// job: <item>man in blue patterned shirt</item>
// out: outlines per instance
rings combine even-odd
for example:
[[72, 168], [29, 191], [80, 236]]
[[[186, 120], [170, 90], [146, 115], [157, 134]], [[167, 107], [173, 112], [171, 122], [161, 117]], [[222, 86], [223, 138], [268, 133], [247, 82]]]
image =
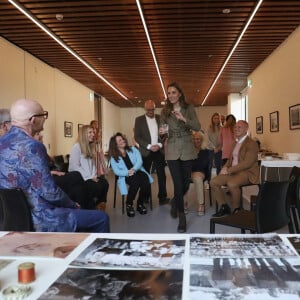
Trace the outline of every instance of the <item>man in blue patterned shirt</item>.
[[0, 188], [21, 188], [24, 192], [28, 200], [31, 210], [35, 231], [62, 232], [72, 232], [76, 231], [85, 232], [109, 232], [109, 217], [105, 212], [98, 210], [86, 210], [80, 209], [79, 205], [71, 200], [54, 182], [49, 170], [47, 159], [47, 154], [45, 146], [33, 138], [34, 134], [42, 130], [45, 121], [48, 117], [48, 112], [43, 110], [42, 106], [37, 102], [32, 100], [20, 99], [13, 103], [10, 111], [12, 124], [10, 131], [0, 138]]

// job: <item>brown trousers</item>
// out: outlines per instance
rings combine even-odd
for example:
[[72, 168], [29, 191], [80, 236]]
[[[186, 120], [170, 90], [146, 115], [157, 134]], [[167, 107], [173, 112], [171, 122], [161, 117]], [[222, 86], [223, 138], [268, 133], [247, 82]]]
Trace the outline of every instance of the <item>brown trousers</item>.
[[221, 186], [227, 186], [227, 187], [230, 192], [232, 202], [231, 205], [232, 209], [234, 209], [238, 207], [240, 207], [240, 201], [241, 193], [240, 186], [251, 183], [250, 182], [247, 173], [242, 171], [237, 174], [231, 175], [219, 175], [211, 179], [210, 184], [213, 199], [217, 202], [219, 206], [226, 203], [225, 198], [224, 191]]

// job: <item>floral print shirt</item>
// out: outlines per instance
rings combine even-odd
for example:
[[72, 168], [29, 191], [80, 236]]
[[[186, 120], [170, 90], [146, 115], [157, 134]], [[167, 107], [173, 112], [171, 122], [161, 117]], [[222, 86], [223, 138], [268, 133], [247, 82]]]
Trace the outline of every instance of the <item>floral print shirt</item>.
[[13, 126], [10, 131], [0, 138], [0, 188], [21, 188], [25, 194], [31, 208], [32, 215], [34, 226], [36, 231], [66, 232], [71, 232], [76, 230], [76, 219], [70, 208], [77, 208], [76, 204], [55, 184], [49, 170], [47, 158], [47, 152], [45, 146], [28, 135], [23, 129]]

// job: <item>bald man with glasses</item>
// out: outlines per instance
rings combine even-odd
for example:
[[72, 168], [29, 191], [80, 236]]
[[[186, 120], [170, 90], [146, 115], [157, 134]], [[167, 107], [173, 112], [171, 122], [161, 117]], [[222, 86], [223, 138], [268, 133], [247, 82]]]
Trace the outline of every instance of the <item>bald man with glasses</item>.
[[93, 232], [109, 232], [109, 218], [105, 212], [98, 210], [86, 210], [80, 209], [80, 206], [69, 198], [55, 183], [49, 169], [46, 149], [44, 145], [33, 138], [36, 133], [42, 131], [46, 120], [48, 117], [48, 112], [43, 110], [42, 106], [37, 102], [33, 100], [20, 99], [13, 103], [10, 111], [11, 115], [12, 127], [0, 140], [0, 188], [6, 189], [13, 188], [21, 188], [25, 194], [30, 205], [34, 228], [36, 231], [49, 232], [72, 232], [76, 231]]

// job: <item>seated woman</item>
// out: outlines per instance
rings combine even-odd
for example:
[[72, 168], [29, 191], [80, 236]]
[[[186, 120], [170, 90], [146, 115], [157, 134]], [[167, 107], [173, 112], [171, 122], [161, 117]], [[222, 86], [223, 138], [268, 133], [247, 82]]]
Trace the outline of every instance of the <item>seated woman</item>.
[[99, 177], [97, 174], [96, 161], [95, 163], [96, 155], [94, 140], [94, 132], [93, 128], [89, 125], [83, 125], [79, 130], [78, 140], [76, 144], [72, 147], [70, 154], [69, 163], [69, 171], [78, 171], [81, 175], [85, 181], [85, 187], [87, 191], [90, 206], [89, 209], [97, 208], [103, 210], [105, 210], [109, 185], [108, 181], [102, 176]]
[[[120, 133], [117, 133], [111, 137], [109, 145], [109, 155], [112, 169], [115, 175], [118, 176], [118, 185], [121, 195], [127, 195], [126, 204], [126, 209], [128, 217], [135, 217], [135, 211], [133, 207], [133, 202], [139, 190], [139, 196], [137, 202], [137, 211], [141, 214], [146, 214], [147, 210], [144, 204], [147, 199], [150, 192], [150, 184], [153, 180], [149, 173], [147, 173], [142, 164], [142, 158], [140, 153], [135, 146], [128, 146], [128, 142], [124, 135]], [[128, 184], [129, 189], [126, 188]]]
[[[49, 169], [55, 183], [75, 202], [79, 203], [81, 208], [84, 210], [92, 206], [88, 203], [87, 193], [85, 187], [85, 183], [80, 173], [76, 171], [66, 173], [59, 170], [52, 157], [48, 155], [47, 157]], [[43, 143], [43, 136], [40, 132], [36, 132], [33, 138], [42, 143]]]
[[193, 132], [192, 138], [195, 150], [197, 154], [197, 159], [193, 160], [192, 169], [192, 179], [195, 186], [196, 194], [198, 205], [198, 215], [202, 217], [205, 213], [204, 191], [204, 187], [203, 182], [209, 178], [209, 151], [206, 147], [205, 137], [203, 133], [199, 131], [200, 132]]

